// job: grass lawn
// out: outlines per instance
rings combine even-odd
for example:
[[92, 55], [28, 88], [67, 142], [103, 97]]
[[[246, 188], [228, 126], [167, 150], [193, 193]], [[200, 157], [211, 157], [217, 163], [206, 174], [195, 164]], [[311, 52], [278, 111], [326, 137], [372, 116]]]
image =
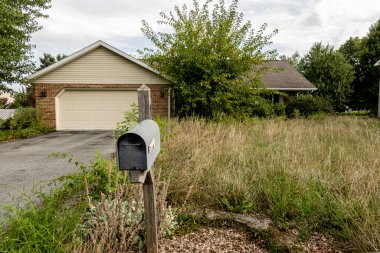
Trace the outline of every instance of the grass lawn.
[[14, 140], [27, 138], [36, 136], [47, 133], [53, 132], [55, 130], [48, 128], [28, 128], [26, 129], [4, 130], [0, 130], [0, 143], [3, 142], [13, 141]]
[[280, 228], [299, 227], [306, 237], [310, 231], [319, 231], [329, 233], [349, 241], [357, 250], [380, 250], [380, 121], [376, 119], [359, 118], [340, 116], [317, 120], [304, 119], [282, 120], [278, 119], [268, 120], [253, 120], [242, 122], [225, 122], [211, 123], [203, 120], [191, 119], [178, 122], [172, 121], [167, 125], [163, 142], [163, 150], [156, 165], [156, 173], [169, 182], [169, 199], [177, 206], [181, 206], [184, 202], [197, 208], [225, 208], [235, 210], [251, 209], [268, 214]]
[[[267, 214], [280, 229], [297, 228], [301, 231], [300, 236], [306, 239], [312, 232], [327, 233], [348, 242], [356, 251], [377, 251], [380, 247], [380, 157], [380, 121], [375, 119], [341, 116], [322, 119], [283, 119], [218, 122], [208, 122], [200, 119], [172, 120], [163, 125], [162, 150], [156, 162], [154, 171], [157, 182], [165, 182], [166, 187], [155, 190], [162, 195], [157, 198], [161, 209], [165, 199], [177, 209], [178, 214], [207, 208], [243, 212], [253, 211]], [[63, 186], [44, 197], [41, 206], [33, 205], [27, 210], [16, 210], [14, 217], [7, 220], [7, 226], [0, 230], [0, 236], [4, 239], [0, 244], [0, 251], [25, 252], [29, 250], [62, 252], [76, 248], [76, 252], [93, 252], [94, 248], [80, 248], [84, 245], [90, 246], [98, 241], [97, 249], [107, 249], [109, 238], [129, 238], [123, 229], [119, 234], [109, 228], [118, 219], [126, 215], [122, 200], [131, 195], [132, 190], [127, 190], [125, 195], [118, 193], [118, 185], [125, 185], [126, 180], [121, 173], [116, 173], [112, 162], [97, 158], [91, 165], [77, 163], [81, 173], [65, 178]], [[74, 236], [74, 230], [79, 223], [89, 237]], [[82, 245], [80, 238], [91, 238]], [[130, 229], [130, 237], [137, 234]], [[129, 246], [124, 244], [122, 252]], [[123, 226], [113, 226], [118, 230]]]

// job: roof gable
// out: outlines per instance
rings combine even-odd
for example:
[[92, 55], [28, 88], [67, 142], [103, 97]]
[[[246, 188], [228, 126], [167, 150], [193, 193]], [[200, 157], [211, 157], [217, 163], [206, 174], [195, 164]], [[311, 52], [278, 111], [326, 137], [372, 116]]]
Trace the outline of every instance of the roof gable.
[[35, 83], [69, 83], [116, 84], [131, 83], [138, 84], [140, 83], [151, 84], [172, 83], [160, 75], [158, 71], [154, 69], [142, 62], [102, 41], [99, 41], [94, 43], [43, 69], [29, 76], [28, 79]]

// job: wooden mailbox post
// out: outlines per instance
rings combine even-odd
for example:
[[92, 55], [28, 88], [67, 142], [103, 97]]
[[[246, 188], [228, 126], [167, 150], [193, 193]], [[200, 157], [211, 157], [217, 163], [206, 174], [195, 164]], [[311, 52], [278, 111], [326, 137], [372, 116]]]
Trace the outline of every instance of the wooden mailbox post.
[[[157, 253], [158, 249], [157, 228], [156, 211], [156, 207], [154, 187], [154, 179], [153, 170], [147, 171], [143, 185], [144, 211], [147, 241], [147, 253]], [[140, 122], [146, 119], [152, 119], [151, 110], [151, 102], [150, 89], [146, 85], [142, 85], [138, 90], [138, 97], [139, 119]]]
[[117, 142], [117, 157], [119, 170], [129, 170], [129, 178], [131, 183], [143, 183], [144, 215], [146, 231], [147, 245], [147, 253], [157, 253], [158, 247], [156, 209], [154, 186], [154, 179], [153, 172], [150, 168], [159, 152], [160, 144], [159, 128], [155, 122], [151, 120], [151, 109], [150, 88], [143, 84], [138, 90], [139, 125], [131, 129], [120, 137]]

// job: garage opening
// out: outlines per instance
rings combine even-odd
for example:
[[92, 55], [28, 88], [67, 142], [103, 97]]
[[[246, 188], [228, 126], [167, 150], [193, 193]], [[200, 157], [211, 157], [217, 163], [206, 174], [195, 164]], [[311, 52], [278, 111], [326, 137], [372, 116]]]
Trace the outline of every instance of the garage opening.
[[56, 110], [57, 130], [108, 130], [115, 129], [116, 123], [122, 121], [124, 113], [131, 110], [131, 104], [134, 103], [137, 105], [137, 91], [125, 90], [64, 90], [56, 97], [55, 102]]

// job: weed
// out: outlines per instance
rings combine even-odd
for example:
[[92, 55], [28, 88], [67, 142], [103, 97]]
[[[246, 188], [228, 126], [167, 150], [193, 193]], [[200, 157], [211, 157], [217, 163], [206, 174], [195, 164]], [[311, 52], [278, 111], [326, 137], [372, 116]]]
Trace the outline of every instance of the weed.
[[117, 139], [131, 128], [137, 125], [139, 121], [139, 119], [138, 106], [134, 103], [132, 103], [131, 106], [131, 111], [128, 111], [124, 113], [124, 117], [123, 121], [117, 123], [116, 126], [115, 135], [115, 139]]
[[228, 211], [238, 213], [244, 213], [252, 211], [254, 208], [253, 204], [252, 203], [248, 201], [243, 199], [239, 199], [238, 197], [234, 196], [222, 196], [221, 199], [221, 201], [225, 206]]

